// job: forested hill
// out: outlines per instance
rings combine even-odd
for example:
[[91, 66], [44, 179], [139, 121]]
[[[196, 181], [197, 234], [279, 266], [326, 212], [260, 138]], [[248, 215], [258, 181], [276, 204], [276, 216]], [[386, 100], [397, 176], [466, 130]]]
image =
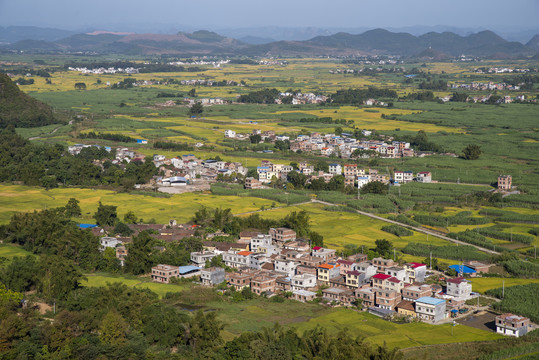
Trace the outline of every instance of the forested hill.
[[18, 87], [7, 75], [0, 73], [0, 128], [4, 128], [11, 124], [17, 127], [35, 127], [57, 123], [58, 121], [53, 114], [52, 109], [47, 105], [33, 98], [21, 91]]

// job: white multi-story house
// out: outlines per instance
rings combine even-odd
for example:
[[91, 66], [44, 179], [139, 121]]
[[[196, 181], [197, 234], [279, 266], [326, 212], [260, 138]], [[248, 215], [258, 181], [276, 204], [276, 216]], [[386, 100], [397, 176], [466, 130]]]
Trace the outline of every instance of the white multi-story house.
[[370, 182], [370, 177], [368, 176], [358, 176], [357, 178], [358, 188], [360, 189], [364, 186]]
[[446, 315], [446, 300], [429, 297], [422, 297], [416, 300], [416, 313], [420, 319], [429, 321], [436, 322], [440, 321], [444, 319]]
[[225, 134], [224, 132], [225, 137], [230, 138], [235, 138], [236, 136], [236, 132], [233, 130], [225, 130]]
[[249, 251], [238, 251], [230, 250], [222, 254], [223, 261], [227, 266], [235, 268], [250, 267], [250, 256], [254, 253]]
[[447, 284], [446, 294], [453, 297], [457, 300], [467, 300], [471, 297], [472, 289], [472, 285], [470, 281], [462, 277], [456, 277], [458, 278], [448, 279]]
[[316, 275], [310, 274], [304, 273], [306, 274], [296, 275], [292, 276], [290, 283], [292, 291], [297, 290], [303, 290], [315, 287], [317, 283], [317, 279]]
[[342, 174], [342, 167], [340, 164], [334, 163], [333, 164], [329, 164], [329, 173], [331, 174], [338, 175]]
[[103, 251], [107, 248], [115, 248], [119, 245], [122, 245], [122, 241], [114, 237], [103, 237], [100, 239], [101, 251]]
[[276, 259], [274, 262], [274, 270], [278, 272], [285, 273], [289, 276], [293, 276], [295, 274], [297, 266], [299, 265], [298, 263], [292, 260], [286, 259]]
[[259, 252], [260, 247], [267, 248], [271, 246], [272, 246], [272, 239], [271, 235], [267, 234], [258, 234], [258, 235], [251, 237], [250, 247], [251, 251], [255, 252]]

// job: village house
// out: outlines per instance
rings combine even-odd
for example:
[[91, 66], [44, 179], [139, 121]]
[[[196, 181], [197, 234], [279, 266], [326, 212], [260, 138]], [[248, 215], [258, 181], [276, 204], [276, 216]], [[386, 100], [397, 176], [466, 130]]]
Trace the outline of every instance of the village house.
[[432, 181], [432, 176], [431, 172], [425, 171], [426, 172], [421, 172], [417, 173], [416, 180], [417, 182], [426, 183], [431, 183]]
[[499, 175], [498, 177], [498, 181], [497, 186], [498, 184], [498, 190], [507, 191], [511, 190], [512, 188], [512, 176], [510, 175]]
[[342, 167], [341, 165], [336, 163], [331, 163], [333, 164], [329, 164], [329, 172], [330, 174], [339, 175], [342, 173]]
[[295, 290], [291, 293], [293, 293], [293, 298], [298, 301], [302, 302], [306, 302], [311, 301], [315, 299], [317, 294], [314, 292], [306, 290]]
[[413, 285], [407, 286], [402, 289], [402, 295], [404, 300], [413, 301], [423, 297], [431, 297], [433, 293], [432, 287], [429, 285], [424, 284], [420, 285], [416, 285], [418, 286]]
[[314, 246], [312, 250], [311, 255], [314, 256], [321, 258], [326, 262], [327, 262], [335, 258], [336, 253], [336, 249], [329, 249], [318, 246]]
[[383, 309], [394, 310], [398, 303], [400, 303], [402, 299], [400, 291], [390, 290], [375, 289], [376, 293], [376, 297], [375, 302], [376, 306]]
[[500, 334], [517, 337], [519, 337], [527, 334], [530, 321], [528, 318], [516, 315], [510, 313], [506, 313], [498, 316], [496, 316], [495, 325], [496, 323], [496, 332]]
[[122, 245], [122, 241], [114, 237], [103, 237], [101, 238], [100, 239], [100, 250], [103, 251], [107, 248], [111, 248], [115, 249], [117, 246]]
[[201, 252], [192, 252], [190, 255], [191, 262], [196, 266], [201, 267], [199, 268], [204, 268], [207, 261], [209, 261], [214, 257], [218, 255], [213, 252], [208, 251], [204, 252], [205, 251]]
[[406, 278], [409, 283], [412, 284], [416, 282], [424, 282], [425, 277], [427, 268], [425, 264], [415, 262], [412, 262], [404, 264], [404, 268], [406, 273]]
[[324, 284], [328, 284], [332, 278], [339, 277], [340, 273], [340, 265], [336, 263], [326, 263], [317, 266], [317, 277], [318, 281]]
[[280, 246], [282, 246], [285, 242], [292, 241], [296, 240], [296, 233], [294, 230], [286, 228], [270, 228], [269, 230], [269, 234], [270, 234], [275, 245]]
[[128, 251], [126, 247], [122, 245], [123, 246], [117, 246], [116, 249], [116, 257], [119, 261], [120, 259], [120, 265], [123, 266], [125, 265], [125, 258], [127, 257], [128, 253]]
[[210, 286], [216, 285], [220, 284], [225, 281], [225, 271], [223, 268], [215, 267], [210, 267], [212, 268], [202, 269], [201, 272], [201, 281], [203, 285]]
[[361, 300], [363, 309], [375, 306], [376, 292], [376, 291], [369, 287], [365, 287], [367, 288], [362, 288], [355, 290], [355, 297], [359, 300]]
[[385, 272], [386, 268], [388, 268], [394, 266], [395, 262], [391, 259], [375, 258], [372, 260], [372, 264], [376, 267], [379, 272]]
[[453, 297], [457, 299], [467, 300], [471, 297], [472, 289], [472, 285], [470, 281], [462, 277], [455, 278], [446, 280], [447, 285], [446, 294]]
[[179, 278], [179, 268], [176, 266], [172, 266], [163, 264], [159, 264], [159, 265], [152, 267], [151, 274], [152, 281], [164, 283], [169, 283], [172, 277]]
[[230, 250], [222, 254], [223, 262], [228, 266], [233, 268], [250, 267], [250, 255], [254, 253], [250, 251], [238, 251]]
[[317, 284], [317, 279], [316, 275], [310, 274], [298, 274], [300, 275], [295, 275], [291, 277], [291, 281], [290, 282], [292, 291], [293, 290], [305, 290], [314, 288]]
[[353, 295], [353, 291], [346, 289], [331, 287], [326, 289], [322, 290], [322, 298], [327, 301], [336, 302], [341, 303], [345, 305], [350, 305], [354, 298]]
[[250, 287], [251, 285], [251, 291], [258, 295], [266, 294], [270, 294], [275, 292], [276, 284], [276, 278], [262, 275], [252, 277]]
[[286, 258], [282, 259], [275, 259], [274, 263], [275, 271], [283, 273], [285, 273], [289, 276], [293, 276], [295, 274], [297, 266], [299, 265], [298, 263], [292, 260], [287, 260]]
[[446, 300], [429, 297], [423, 297], [416, 300], [416, 313], [420, 319], [429, 321], [433, 322], [437, 322], [443, 320], [446, 316]]
[[356, 269], [356, 263], [352, 261], [348, 260], [341, 259], [337, 260], [337, 262], [340, 266], [340, 274], [342, 275], [346, 275], [348, 272]]
[[243, 272], [236, 272], [226, 273], [226, 279], [229, 284], [230, 285], [234, 287], [236, 291], [240, 291], [245, 287], [249, 287], [250, 285], [251, 279], [254, 275], [252, 273], [245, 271], [241, 271]]
[[244, 188], [247, 189], [259, 189], [264, 188], [264, 187], [263, 183], [253, 177], [246, 177], [244, 183]]
[[398, 314], [403, 316], [410, 317], [414, 318], [418, 316], [415, 310], [415, 306], [414, 302], [406, 300], [402, 300], [401, 302], [397, 304], [396, 309]]
[[272, 239], [271, 235], [261, 234], [257, 234], [256, 236], [252, 236], [250, 240], [250, 250], [254, 252], [258, 252], [261, 247], [268, 248], [266, 247], [272, 246]]

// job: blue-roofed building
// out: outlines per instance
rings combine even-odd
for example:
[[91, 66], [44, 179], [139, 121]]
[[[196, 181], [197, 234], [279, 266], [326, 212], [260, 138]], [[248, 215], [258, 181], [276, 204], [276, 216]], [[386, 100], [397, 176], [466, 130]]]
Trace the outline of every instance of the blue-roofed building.
[[144, 139], [136, 139], [137, 144], [148, 144], [148, 140]]
[[178, 267], [179, 277], [183, 278], [187, 278], [200, 275], [200, 268], [196, 266], [190, 265], [186, 265], [188, 266], [180, 266]]
[[89, 224], [81, 223], [80, 225], [79, 223], [79, 228], [84, 229], [88, 229], [97, 227], [97, 225], [95, 224]]
[[467, 274], [474, 274], [477, 272], [474, 269], [465, 265], [459, 265], [455, 264], [448, 267], [458, 272], [456, 273], [462, 275]]
[[432, 322], [438, 322], [446, 318], [446, 301], [443, 299], [439, 299], [431, 297], [422, 297], [416, 300], [416, 311], [417, 315], [420, 319], [425, 320]]

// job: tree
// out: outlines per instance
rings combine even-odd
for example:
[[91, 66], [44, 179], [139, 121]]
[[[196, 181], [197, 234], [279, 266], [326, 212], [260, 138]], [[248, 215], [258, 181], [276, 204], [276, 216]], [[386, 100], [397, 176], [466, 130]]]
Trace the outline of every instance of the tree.
[[138, 221], [138, 219], [136, 215], [133, 211], [128, 211], [124, 216], [123, 221], [124, 219], [124, 223], [129, 224], [136, 224]]
[[262, 139], [260, 134], [253, 134], [249, 136], [250, 142], [253, 144], [258, 144]]
[[188, 95], [188, 96], [192, 97], [196, 97], [196, 89], [194, 88], [192, 89], [187, 93]]
[[384, 258], [388, 258], [393, 247], [392, 243], [388, 240], [384, 239], [379, 239], [375, 241], [375, 243], [376, 247], [375, 247], [374, 251], [380, 253]]
[[363, 194], [369, 193], [376, 194], [387, 194], [388, 190], [387, 185], [386, 185], [381, 182], [377, 181], [373, 181], [368, 183], [361, 188], [360, 191]]
[[105, 316], [101, 322], [99, 334], [99, 339], [104, 343], [111, 345], [120, 345], [126, 342], [126, 337], [128, 328], [128, 324], [121, 315], [115, 310], [110, 310]]
[[324, 246], [323, 237], [322, 235], [316, 232], [312, 231], [311, 231], [309, 235], [309, 236], [311, 240], [311, 244], [314, 246], [318, 246], [322, 247]]
[[117, 207], [112, 205], [103, 205], [100, 201], [98, 208], [96, 212], [93, 216], [99, 226], [114, 226], [118, 219], [117, 214]]
[[66, 216], [71, 217], [80, 217], [82, 214], [81, 209], [79, 205], [80, 202], [76, 199], [71, 197], [65, 207], [65, 212]]
[[76, 83], [75, 83], [74, 87], [76, 88], [74, 89], [81, 90], [86, 90], [87, 87], [85, 83], [83, 82], [78, 82]]
[[60, 256], [53, 256], [41, 255], [39, 263], [40, 272], [39, 281], [39, 290], [44, 298], [50, 301], [57, 299], [65, 299], [71, 291], [79, 287], [79, 282], [83, 279], [83, 275], [75, 266], [72, 261]]
[[189, 111], [189, 115], [192, 116], [198, 117], [199, 116], [203, 113], [204, 109], [202, 104], [198, 102], [196, 102], [190, 107]]
[[124, 223], [122, 222], [117, 222], [117, 223], [113, 230], [115, 234], [119, 234], [122, 236], [126, 237], [130, 236], [135, 232]]
[[475, 144], [471, 144], [464, 148], [463, 151], [463, 158], [467, 160], [475, 160], [479, 158], [479, 157], [482, 153], [481, 147]]

